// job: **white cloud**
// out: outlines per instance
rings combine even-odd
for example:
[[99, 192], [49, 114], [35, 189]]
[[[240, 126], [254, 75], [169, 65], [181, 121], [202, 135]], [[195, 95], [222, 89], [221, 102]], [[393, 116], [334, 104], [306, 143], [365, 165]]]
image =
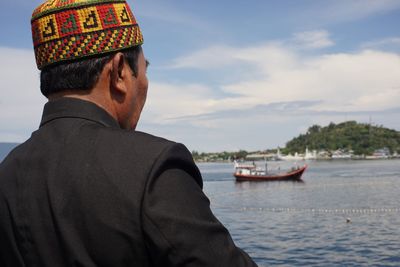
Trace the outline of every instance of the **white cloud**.
[[258, 68], [262, 67], [264, 72], [273, 67], [290, 68], [296, 60], [296, 55], [287, 49], [279, 42], [271, 42], [266, 44], [251, 47], [241, 48], [233, 47], [225, 45], [215, 45], [175, 59], [173, 64], [169, 68], [175, 69], [186, 68], [200, 69], [207, 70], [211, 70], [223, 68], [230, 68], [234, 65], [240, 66], [244, 64], [252, 64]]
[[[353, 53], [324, 54], [317, 56], [304, 56], [298, 51], [278, 43], [271, 43], [252, 47], [215, 46], [180, 59], [181, 68], [198, 68], [204, 70], [217, 71], [216, 66], [227, 70], [225, 75], [229, 75], [229, 68], [240, 66], [246, 75], [234, 78], [239, 82], [226, 83], [217, 89], [227, 95], [216, 94], [215, 88], [201, 82], [195, 83], [166, 83], [162, 81], [150, 81], [148, 101], [146, 105], [140, 125], [152, 125], [150, 132], [181, 141], [198, 150], [202, 149], [201, 143], [209, 150], [224, 149], [224, 141], [229, 148], [240, 144], [240, 137], [248, 136], [254, 147], [264, 138], [262, 132], [273, 125], [274, 129], [269, 128], [268, 133], [272, 135], [270, 143], [265, 147], [271, 147], [278, 142], [281, 146], [284, 141], [295, 135], [294, 127], [308, 126], [316, 121], [326, 123], [334, 119], [346, 117], [342, 113], [355, 114], [372, 111], [383, 111], [389, 109], [399, 109], [400, 89], [400, 58], [398, 54], [372, 50], [365, 50]], [[46, 100], [39, 92], [39, 73], [36, 68], [32, 51], [4, 48], [0, 48], [1, 65], [0, 70], [2, 82], [0, 93], [0, 141], [23, 141], [38, 127], [43, 105]], [[387, 117], [394, 126], [395, 121], [392, 116], [380, 115], [379, 119]], [[216, 55], [223, 55], [221, 59], [209, 62]], [[249, 68], [256, 69], [256, 73], [249, 72]], [[233, 136], [232, 139], [224, 139], [226, 135]], [[208, 55], [207, 51], [213, 51], [213, 56]], [[215, 146], [217, 142], [222, 142], [220, 146]], [[365, 115], [356, 115], [360, 118]]]
[[[225, 86], [225, 90], [230, 93], [242, 94], [249, 106], [249, 98], [256, 105], [262, 102], [275, 102], [305, 100], [321, 100], [325, 102], [319, 106], [319, 110], [346, 110], [350, 111], [371, 109], [373, 110], [394, 107], [399, 105], [393, 96], [400, 93], [398, 89], [393, 89], [400, 85], [400, 57], [395, 54], [386, 53], [375, 51], [364, 51], [356, 54], [334, 54], [308, 58], [302, 58], [291, 68], [271, 67], [265, 76], [269, 78], [255, 81], [249, 81]], [[367, 96], [373, 96], [379, 94], [381, 101], [373, 103], [365, 100]]]
[[227, 66], [232, 64], [239, 59], [236, 54], [236, 49], [226, 46], [221, 45], [219, 46], [216, 45], [202, 50], [197, 51], [189, 55], [183, 56], [174, 60], [174, 63], [168, 67], [173, 68], [197, 68], [201, 69], [216, 68]]
[[203, 85], [189, 84], [167, 84], [150, 81], [146, 106], [143, 114], [143, 118], [154, 123], [162, 124], [167, 123], [174, 118], [186, 115], [197, 115], [202, 114], [207, 110], [213, 110], [215, 109], [210, 109], [214, 104], [213, 94], [211, 89]]
[[379, 14], [383, 14], [390, 11], [400, 8], [400, 1], [396, 0], [354, 0], [350, 1], [346, 0], [332, 0], [330, 1], [324, 1], [319, 3], [319, 5], [314, 5], [318, 8], [309, 12], [305, 11], [305, 14], [314, 18], [319, 21], [337, 22], [352, 21], [361, 19]]
[[[301, 101], [314, 101], [319, 104], [311, 106], [308, 110], [317, 112], [324, 111], [331, 111], [352, 112], [381, 110], [399, 107], [400, 87], [400, 56], [392, 53], [370, 50], [365, 50], [354, 53], [325, 54], [317, 56], [302, 56], [300, 51], [290, 49], [278, 43], [261, 46], [244, 48], [237, 48], [225, 46], [216, 46], [199, 51], [177, 60], [175, 66], [214, 70], [218, 67], [228, 68], [246, 63], [243, 67], [244, 74], [249, 65], [256, 66], [258, 73], [250, 78], [244, 75], [241, 81], [224, 85], [219, 89], [231, 96], [220, 99], [213, 98], [211, 87], [202, 86], [203, 90], [197, 92], [189, 87], [183, 86], [176, 88], [169, 86], [169, 90], [158, 90], [170, 93], [163, 95], [163, 101], [170, 103], [176, 103], [177, 98], [183, 103], [172, 104], [161, 112], [162, 116], [172, 118], [178, 114], [185, 115], [204, 114], [222, 111], [251, 109], [259, 105], [266, 105], [271, 103]], [[151, 97], [157, 99], [157, 93]], [[164, 106], [160, 102], [158, 106]], [[159, 83], [160, 88], [164, 87]]]
[[141, 26], [141, 18], [146, 18], [162, 22], [169, 27], [176, 27], [173, 25], [185, 26], [190, 28], [194, 28], [198, 30], [209, 31], [213, 31], [212, 27], [201, 17], [188, 13], [180, 9], [178, 5], [173, 5], [167, 1], [162, 1], [155, 0], [151, 1], [128, 1], [133, 3], [129, 5], [132, 9], [133, 13], [138, 15], [139, 23]]
[[34, 130], [38, 128], [41, 116], [42, 108], [46, 100], [40, 93], [39, 84], [39, 73], [36, 67], [32, 50], [23, 50], [0, 47], [0, 57], [2, 61], [0, 68], [1, 81], [0, 98], [0, 141], [15, 141], [19, 142], [25, 140], [30, 134]]
[[362, 48], [378, 49], [390, 46], [396, 46], [399, 50], [400, 44], [400, 37], [390, 37], [392, 38], [387, 38], [379, 40], [371, 41], [372, 42], [367, 42], [361, 45]]
[[334, 45], [334, 43], [330, 38], [329, 32], [328, 32], [324, 30], [321, 30], [317, 31], [310, 31], [298, 33], [294, 34], [293, 38], [295, 43], [307, 49], [313, 49], [324, 48], [329, 47]]

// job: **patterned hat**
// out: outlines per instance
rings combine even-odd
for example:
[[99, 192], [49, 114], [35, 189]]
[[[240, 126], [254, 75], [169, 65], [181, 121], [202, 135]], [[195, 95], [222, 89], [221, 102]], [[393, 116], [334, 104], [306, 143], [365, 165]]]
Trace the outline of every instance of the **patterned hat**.
[[91, 56], [120, 50], [143, 44], [143, 38], [139, 27], [134, 16], [125, 0], [48, 0], [34, 10], [31, 21], [34, 47], [37, 65], [40, 70], [49, 65], [60, 62], [69, 61]]

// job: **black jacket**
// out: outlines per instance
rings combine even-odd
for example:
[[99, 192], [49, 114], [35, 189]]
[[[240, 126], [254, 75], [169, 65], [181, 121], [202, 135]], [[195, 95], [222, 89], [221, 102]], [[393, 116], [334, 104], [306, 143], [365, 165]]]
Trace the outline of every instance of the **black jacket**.
[[248, 255], [235, 246], [228, 232], [213, 215], [209, 206], [209, 201], [202, 191], [202, 178], [188, 150], [182, 145], [140, 132], [122, 130], [114, 119], [105, 111], [92, 103], [75, 99], [64, 98], [46, 103], [40, 128], [23, 144], [13, 150], [0, 166], [0, 266], [6, 267], [33, 266], [43, 267], [74, 266], [239, 266], [256, 266]]

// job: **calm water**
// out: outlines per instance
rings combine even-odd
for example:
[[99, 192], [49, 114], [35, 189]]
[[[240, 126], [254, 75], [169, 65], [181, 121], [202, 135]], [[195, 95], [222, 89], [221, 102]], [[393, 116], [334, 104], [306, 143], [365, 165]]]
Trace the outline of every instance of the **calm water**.
[[[216, 215], [230, 231], [237, 245], [247, 251], [260, 266], [400, 266], [400, 160], [383, 160], [381, 161], [328, 161], [308, 162], [309, 166], [303, 177], [305, 183], [291, 182], [246, 182], [236, 183], [232, 174], [234, 164], [198, 164], [204, 179], [204, 190], [211, 200], [211, 207]], [[279, 164], [282, 169], [292, 167], [286, 163], [275, 163], [268, 164], [271, 169], [277, 169]], [[10, 148], [2, 148], [4, 156]], [[348, 217], [352, 222], [345, 222]], [[3, 157], [0, 152], [0, 162]]]
[[[197, 164], [202, 171], [204, 182], [204, 190], [210, 199], [213, 211], [230, 231], [237, 245], [246, 250], [260, 266], [400, 266], [400, 160], [381, 160], [377, 161], [320, 161], [308, 162], [309, 167], [303, 176], [304, 183], [292, 182], [235, 182], [232, 174], [233, 164]], [[278, 168], [278, 162], [269, 164], [271, 168]], [[287, 167], [287, 163], [280, 163], [282, 168]], [[348, 217], [352, 222], [345, 222]]]

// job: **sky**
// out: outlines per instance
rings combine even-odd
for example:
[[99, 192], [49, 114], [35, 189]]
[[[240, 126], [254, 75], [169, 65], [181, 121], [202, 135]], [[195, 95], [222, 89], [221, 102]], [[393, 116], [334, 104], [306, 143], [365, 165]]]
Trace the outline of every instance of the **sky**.
[[[338, 123], [350, 120], [379, 125], [400, 131], [400, 0], [240, 0], [234, 1], [216, 0], [127, 0], [144, 34], [144, 53], [150, 64], [147, 75], [150, 81], [147, 100], [137, 130], [183, 143], [192, 151], [209, 152], [246, 150], [250, 151], [284, 147], [287, 141], [306, 132], [309, 127], [315, 124], [326, 126], [331, 122]], [[39, 73], [35, 65], [30, 28], [30, 19], [33, 9], [43, 1], [36, 0], [0, 1], [0, 142], [23, 142], [38, 128], [43, 106], [47, 100], [40, 94]]]

